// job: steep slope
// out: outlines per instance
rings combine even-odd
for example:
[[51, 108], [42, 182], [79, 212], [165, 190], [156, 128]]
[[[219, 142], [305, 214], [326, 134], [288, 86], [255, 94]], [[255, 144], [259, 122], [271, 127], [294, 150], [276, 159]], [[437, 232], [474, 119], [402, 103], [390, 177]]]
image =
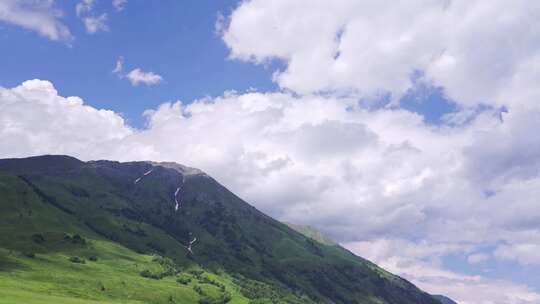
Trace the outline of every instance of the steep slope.
[[433, 295], [433, 297], [441, 302], [441, 304], [458, 304], [458, 303], [447, 297], [442, 295]]
[[[143, 274], [140, 264], [125, 275], [142, 274], [136, 280], [150, 280], [174, 284], [162, 290], [172, 289], [169, 300], [184, 296], [180, 303], [193, 303], [206, 301], [240, 303], [249, 299], [263, 303], [359, 303], [440, 304], [436, 300], [405, 280], [391, 274], [337, 246], [322, 244], [297, 232], [253, 208], [201, 171], [172, 163], [137, 162], [123, 163], [104, 161], [83, 162], [67, 156], [43, 156], [34, 158], [0, 160], [0, 248], [5, 260], [0, 266], [0, 282], [9, 286], [11, 274], [30, 273], [27, 278], [36, 279], [30, 274], [33, 268], [49, 264], [53, 273], [56, 261], [61, 269], [67, 267], [61, 257], [100, 256], [97, 262], [81, 264], [73, 261], [68, 266], [84, 269], [109, 263], [112, 277], [123, 270], [113, 267], [116, 258], [119, 265], [131, 261], [146, 261], [147, 272]], [[208, 278], [199, 280], [201, 268], [215, 281], [220, 290], [209, 296], [210, 291], [199, 293], [193, 285], [191, 289], [174, 283], [179, 276], [192, 276], [194, 281], [204, 285]], [[99, 300], [103, 297], [76, 291], [73, 297]], [[42, 287], [52, 295], [66, 293], [58, 286]], [[83, 284], [92, 278], [90, 271], [87, 277], [82, 270], [79, 281]], [[126, 299], [124, 294], [112, 293], [106, 299]], [[84, 244], [74, 239], [76, 234], [82, 237]], [[130, 284], [132, 279], [125, 278], [124, 285]], [[224, 298], [226, 289], [232, 300]], [[144, 298], [135, 297], [136, 300], [145, 302]]]
[[321, 232], [310, 226], [293, 224], [292, 223], [284, 222], [287, 226], [309, 238], [310, 238], [322, 244], [332, 246], [337, 245], [337, 243], [331, 239], [322, 234]]

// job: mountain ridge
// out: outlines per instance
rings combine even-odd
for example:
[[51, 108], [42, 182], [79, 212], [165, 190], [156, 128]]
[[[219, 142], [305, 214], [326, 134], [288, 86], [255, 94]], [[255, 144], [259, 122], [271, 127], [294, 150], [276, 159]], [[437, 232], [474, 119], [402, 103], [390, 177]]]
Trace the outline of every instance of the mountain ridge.
[[[10, 211], [9, 223], [13, 226], [0, 228], [24, 240], [50, 234], [80, 235], [91, 243], [107, 242], [124, 247], [135, 253], [156, 255], [171, 260], [175, 267], [185, 268], [198, 267], [213, 275], [223, 273], [215, 279], [235, 278], [235, 286], [250, 296], [250, 301], [274, 301], [268, 303], [392, 303], [439, 304], [439, 302], [407, 281], [388, 272], [340, 247], [323, 245], [297, 232], [261, 212], [238, 197], [200, 170], [173, 163], [96, 161], [84, 162], [68, 156], [47, 156], [0, 160], [0, 183], [12, 186], [0, 187], [0, 204], [6, 210], [13, 208], [18, 215]], [[43, 242], [37, 246], [35, 242], [13, 242], [3, 237], [0, 241], [0, 248], [14, 251], [31, 250], [39, 255], [48, 256], [55, 245]], [[273, 291], [269, 294], [257, 294], [255, 287], [249, 293], [245, 284]], [[43, 208], [54, 217], [45, 218], [35, 211]]]
[[288, 222], [283, 223], [290, 227], [294, 230], [320, 243], [327, 245], [334, 246], [339, 244], [316, 229], [308, 225], [300, 225]]
[[458, 303], [447, 297], [443, 295], [434, 295], [432, 296], [441, 302], [441, 304], [458, 304]]

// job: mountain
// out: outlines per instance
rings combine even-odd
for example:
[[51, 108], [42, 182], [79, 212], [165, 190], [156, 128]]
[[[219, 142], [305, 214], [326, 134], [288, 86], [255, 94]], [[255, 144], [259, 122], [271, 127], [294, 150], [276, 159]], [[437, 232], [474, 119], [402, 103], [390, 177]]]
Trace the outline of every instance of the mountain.
[[458, 303], [445, 296], [441, 295], [433, 295], [434, 298], [438, 300], [442, 304], [458, 304]]
[[336, 245], [328, 245], [315, 241], [262, 213], [239, 198], [202, 171], [173, 163], [93, 161], [86, 162], [67, 156], [41, 156], [28, 158], [0, 160], [0, 295], [0, 303], [254, 303], [421, 304], [441, 304], [407, 281], [390, 273]]
[[284, 222], [287, 226], [309, 238], [310, 238], [322, 244], [328, 245], [331, 246], [337, 245], [337, 243], [331, 239], [327, 237], [319, 231], [316, 229], [308, 225], [300, 225]]

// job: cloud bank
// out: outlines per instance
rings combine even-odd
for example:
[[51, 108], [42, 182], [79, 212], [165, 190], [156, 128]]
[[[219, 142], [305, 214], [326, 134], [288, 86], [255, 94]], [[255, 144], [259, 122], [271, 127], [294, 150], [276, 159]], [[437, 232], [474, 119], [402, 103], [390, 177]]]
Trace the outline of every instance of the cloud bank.
[[230, 48], [232, 58], [260, 63], [274, 59], [286, 61], [286, 68], [276, 72], [275, 79], [280, 86], [302, 93], [325, 91], [354, 91], [365, 95], [390, 92], [398, 99], [411, 85], [411, 75], [418, 71], [422, 71], [426, 80], [443, 87], [450, 98], [465, 106], [487, 103], [499, 105], [529, 104], [529, 94], [518, 89], [531, 90], [530, 86], [539, 75], [540, 20], [537, 13], [540, 9], [540, 3], [523, 0], [514, 1], [511, 5], [507, 1], [427, 0], [403, 2], [341, 0], [328, 2], [323, 0], [277, 1], [254, 0], [244, 2], [233, 12], [223, 33], [223, 39]]
[[[0, 88], [0, 141], [5, 143], [0, 149], [3, 158], [47, 153], [68, 154], [85, 159], [150, 160], [171, 160], [201, 168], [257, 207], [283, 220], [317, 226], [360, 255], [369, 257], [434, 292], [443, 292], [467, 303], [535, 303], [539, 295], [523, 286], [458, 275], [444, 270], [432, 260], [426, 261], [414, 254], [417, 264], [401, 269], [405, 246], [399, 246], [399, 256], [376, 256], [366, 249], [386, 240], [389, 247], [402, 243], [417, 246], [411, 239], [421, 239], [434, 260], [450, 253], [469, 255], [488, 245], [494, 246], [493, 259], [511, 259], [527, 265], [537, 262], [533, 250], [540, 242], [538, 227], [540, 216], [536, 199], [540, 194], [540, 178], [534, 170], [540, 139], [530, 137], [527, 131], [540, 127], [539, 112], [509, 111], [501, 121], [499, 113], [491, 111], [482, 112], [467, 125], [430, 127], [418, 114], [398, 109], [366, 110], [353, 99], [325, 97], [318, 95], [299, 96], [286, 93], [227, 93], [220, 97], [198, 100], [192, 103], [164, 103], [156, 109], [146, 111], [147, 127], [141, 130], [130, 128], [119, 114], [86, 106], [79, 97], [61, 97], [50, 82], [33, 80], [14, 88]], [[448, 287], [448, 282], [430, 274], [434, 270], [447, 272], [452, 283], [473, 284], [468, 291], [486, 285], [486, 293], [494, 288], [508, 293], [504, 302], [474, 302], [464, 293]]]

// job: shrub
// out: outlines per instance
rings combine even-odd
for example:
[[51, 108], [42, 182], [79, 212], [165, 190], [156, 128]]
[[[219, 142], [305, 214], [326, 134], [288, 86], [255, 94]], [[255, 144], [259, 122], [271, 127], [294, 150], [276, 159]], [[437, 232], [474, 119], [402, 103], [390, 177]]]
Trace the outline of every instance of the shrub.
[[176, 282], [180, 284], [185, 285], [189, 284], [191, 282], [191, 278], [187, 276], [181, 276], [176, 279]]
[[35, 243], [40, 244], [45, 242], [45, 239], [43, 235], [41, 234], [33, 234], [31, 237], [31, 238]]
[[148, 242], [146, 245], [146, 246], [154, 251], [159, 253], [161, 254], [165, 254], [166, 250], [159, 244], [155, 242]]
[[206, 296], [204, 296], [200, 298], [198, 302], [200, 304], [214, 304], [214, 303], [213, 299], [210, 298]]
[[223, 292], [220, 296], [218, 300], [218, 303], [223, 304], [230, 302], [232, 299], [232, 297], [230, 293], [228, 292]]
[[205, 292], [202, 289], [199, 285], [195, 285], [193, 288], [195, 292], [196, 292], [200, 295], [202, 296], [206, 296]]
[[140, 275], [143, 277], [152, 279], [159, 280], [168, 275], [166, 274], [168, 273], [154, 273], [149, 270], [144, 270], [140, 272]]
[[73, 263], [85, 264], [85, 260], [79, 257], [75, 256], [69, 258], [69, 261]]
[[199, 270], [192, 270], [188, 271], [189, 273], [195, 277], [195, 278], [200, 279], [202, 274], [203, 274], [203, 271]]
[[71, 236], [67, 234], [64, 236], [64, 240], [73, 244], [80, 245], [84, 245], [86, 244], [86, 240], [78, 234]]
[[23, 255], [29, 258], [35, 258], [35, 253], [31, 252], [24, 252]]
[[140, 272], [140, 276], [147, 278], [153, 278], [154, 274], [149, 270], [146, 269]]
[[158, 263], [165, 270], [161, 273], [161, 277], [169, 276], [173, 276], [180, 272], [180, 270], [177, 266], [170, 258], [159, 256], [154, 256], [152, 260], [154, 262]]
[[79, 235], [80, 234], [75, 234], [72, 238], [71, 240], [73, 244], [79, 244], [83, 245], [86, 244], [86, 240]]
[[250, 300], [249, 304], [270, 304], [275, 303], [270, 299], [264, 298], [260, 298], [262, 299]]
[[200, 304], [225, 304], [231, 301], [232, 297], [231, 297], [230, 293], [226, 292], [227, 293], [223, 293], [217, 298], [212, 298], [204, 294], [202, 295], [198, 302]]

